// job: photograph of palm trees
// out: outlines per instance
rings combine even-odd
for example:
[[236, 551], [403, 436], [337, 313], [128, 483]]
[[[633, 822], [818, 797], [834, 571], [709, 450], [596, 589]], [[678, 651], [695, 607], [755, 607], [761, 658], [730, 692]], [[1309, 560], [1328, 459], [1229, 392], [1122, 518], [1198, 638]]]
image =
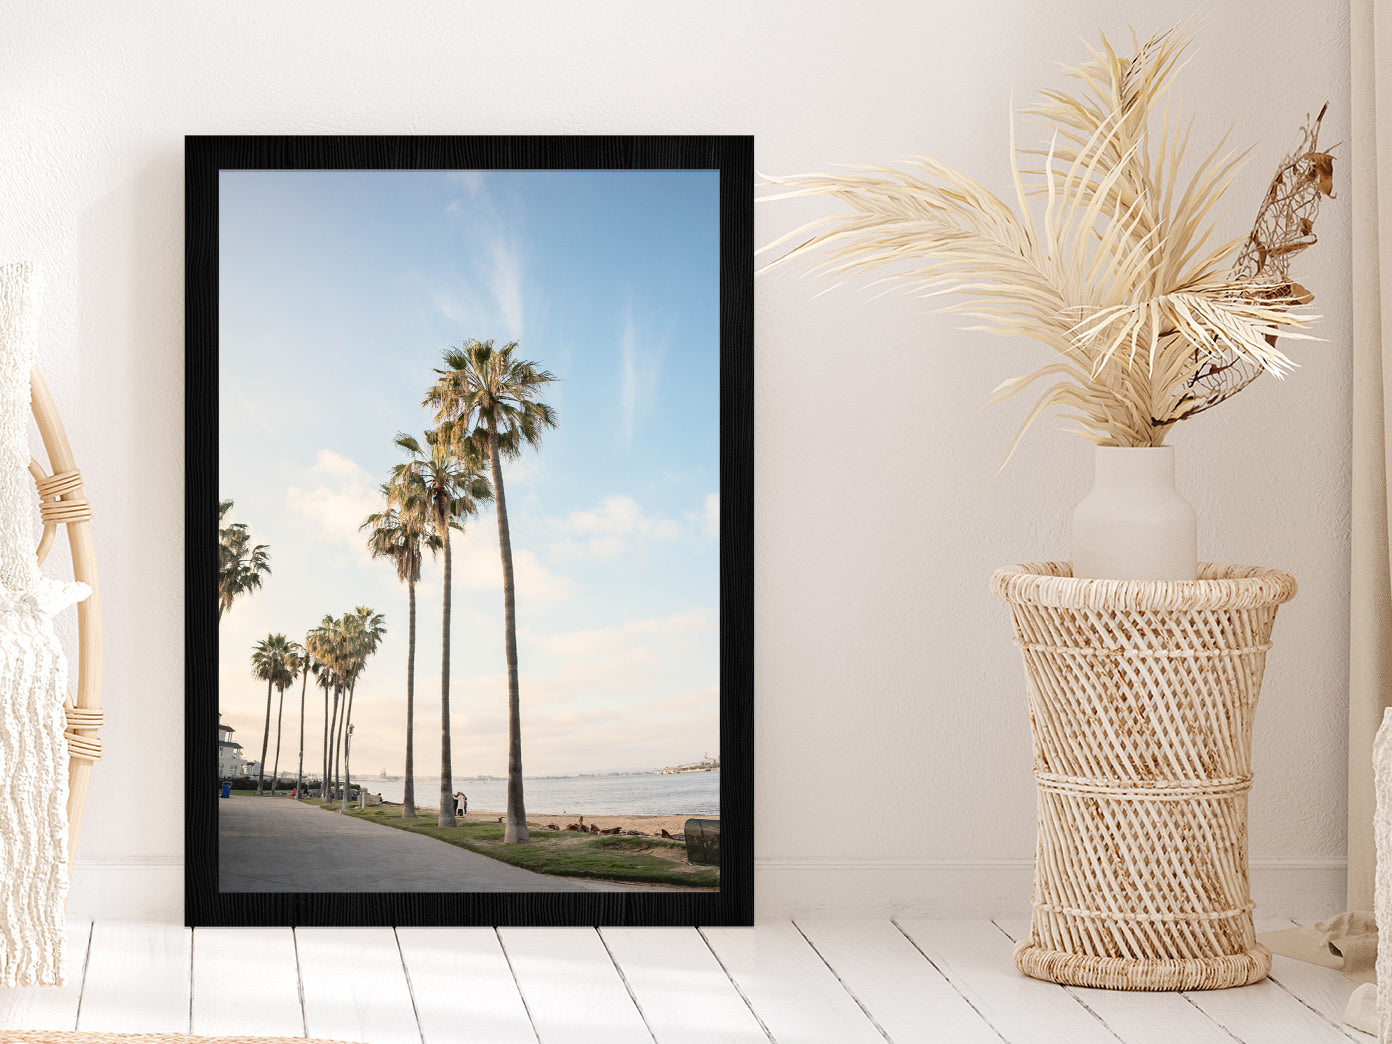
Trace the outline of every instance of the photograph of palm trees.
[[189, 712], [188, 913], [190, 924], [747, 923], [752, 916], [750, 395], [752, 146], [749, 138], [189, 138]]

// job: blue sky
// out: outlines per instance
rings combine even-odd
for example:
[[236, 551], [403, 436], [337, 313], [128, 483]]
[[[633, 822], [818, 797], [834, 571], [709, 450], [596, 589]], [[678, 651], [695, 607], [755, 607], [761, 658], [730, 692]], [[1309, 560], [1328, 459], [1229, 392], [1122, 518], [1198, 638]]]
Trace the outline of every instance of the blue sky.
[[[220, 495], [270, 550], [273, 571], [261, 591], [238, 602], [221, 622], [220, 710], [252, 757], [259, 755], [266, 689], [249, 675], [250, 647], [271, 631], [298, 640], [323, 617], [366, 605], [386, 615], [389, 635], [360, 680], [354, 708], [353, 772], [403, 771], [407, 596], [389, 563], [370, 560], [358, 524], [381, 504], [376, 489], [403, 454], [391, 442], [398, 430], [420, 436], [432, 417], [419, 405], [444, 350], [467, 339], [519, 342], [519, 353], [557, 376], [547, 397], [560, 418], [539, 449], [504, 467], [517, 581], [524, 766], [529, 774], [651, 768], [718, 753], [718, 173], [705, 171], [289, 172], [223, 172], [220, 181]], [[453, 538], [452, 737], [455, 774], [505, 773], [506, 691], [496, 519], [487, 509]], [[439, 773], [440, 563], [427, 561], [417, 590], [416, 771]], [[318, 766], [324, 699], [310, 687], [305, 764]], [[281, 766], [293, 768], [298, 738], [298, 689], [288, 693]]]

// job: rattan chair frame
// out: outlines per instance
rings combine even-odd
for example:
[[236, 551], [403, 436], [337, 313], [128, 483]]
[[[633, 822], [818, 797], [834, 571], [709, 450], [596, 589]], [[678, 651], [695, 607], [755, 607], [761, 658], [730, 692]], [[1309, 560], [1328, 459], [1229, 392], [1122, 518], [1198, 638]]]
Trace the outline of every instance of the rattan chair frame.
[[36, 554], [41, 565], [51, 552], [60, 526], [66, 528], [74, 578], [89, 585], [92, 594], [78, 605], [77, 680], [75, 692], [70, 692], [65, 703], [69, 754], [68, 841], [68, 868], [71, 875], [94, 763], [101, 755], [101, 742], [96, 733], [103, 722], [101, 695], [102, 661], [102, 634], [99, 586], [91, 522], [92, 510], [63, 425], [54, 402], [37, 365], [31, 371], [31, 408], [48, 461], [48, 470], [31, 456], [29, 469], [39, 493], [43, 532]]

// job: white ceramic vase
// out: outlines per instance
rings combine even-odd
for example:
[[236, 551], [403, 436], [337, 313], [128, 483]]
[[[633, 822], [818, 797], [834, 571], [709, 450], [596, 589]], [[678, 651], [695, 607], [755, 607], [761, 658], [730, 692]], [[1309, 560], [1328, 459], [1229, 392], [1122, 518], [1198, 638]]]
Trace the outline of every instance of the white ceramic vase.
[[1092, 492], [1078, 504], [1073, 516], [1072, 557], [1074, 577], [1137, 580], [1195, 580], [1197, 575], [1197, 517], [1192, 507], [1176, 489], [1174, 447], [1100, 447], [1095, 447], [1095, 483]]

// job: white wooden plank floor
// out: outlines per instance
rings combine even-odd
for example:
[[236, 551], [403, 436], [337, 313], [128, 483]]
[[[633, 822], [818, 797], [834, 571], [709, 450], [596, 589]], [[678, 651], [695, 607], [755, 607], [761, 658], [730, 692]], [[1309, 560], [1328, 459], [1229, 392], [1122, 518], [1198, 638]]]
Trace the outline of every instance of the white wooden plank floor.
[[[70, 925], [70, 982], [61, 989], [0, 990], [0, 1028], [324, 1037], [373, 1044], [654, 1041], [663, 1044], [766, 1041], [840, 1044], [858, 1041], [1041, 1044], [1051, 1041], [1318, 1044], [1374, 1040], [1340, 1023], [1353, 984], [1337, 972], [1278, 957], [1270, 980], [1244, 989], [1176, 994], [1140, 994], [1066, 988], [1023, 978], [1011, 964], [1012, 939], [1026, 927], [1019, 922], [905, 920], [768, 922], [753, 929], [186, 929], [160, 924], [106, 922]], [[1261, 931], [1290, 925], [1268, 921]]]

